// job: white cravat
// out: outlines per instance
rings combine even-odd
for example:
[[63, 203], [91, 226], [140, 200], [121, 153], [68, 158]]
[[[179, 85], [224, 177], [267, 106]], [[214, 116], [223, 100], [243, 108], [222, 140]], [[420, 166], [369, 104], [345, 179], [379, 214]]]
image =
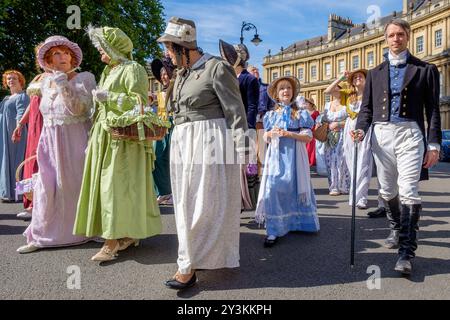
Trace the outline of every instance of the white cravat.
[[390, 65], [395, 66], [397, 66], [401, 64], [406, 64], [407, 59], [408, 55], [408, 51], [407, 49], [400, 53], [401, 54], [396, 55], [389, 50], [389, 52], [388, 57]]

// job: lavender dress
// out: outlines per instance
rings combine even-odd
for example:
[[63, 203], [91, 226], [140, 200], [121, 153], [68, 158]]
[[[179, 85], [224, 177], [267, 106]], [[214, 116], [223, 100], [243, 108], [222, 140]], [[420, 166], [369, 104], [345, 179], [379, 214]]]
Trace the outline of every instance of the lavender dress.
[[88, 138], [88, 134], [91, 124], [89, 117], [92, 105], [92, 97], [91, 92], [96, 86], [95, 77], [90, 73], [84, 72], [71, 79], [63, 90], [50, 87], [51, 81], [48, 77], [42, 83], [42, 98], [40, 106], [40, 110], [43, 116], [43, 127], [37, 150], [37, 159], [39, 170], [34, 187], [33, 202], [33, 215], [31, 224], [24, 233], [28, 244], [32, 244], [38, 247], [59, 246], [66, 246], [85, 242], [88, 238], [72, 235], [81, 184], [85, 154]]

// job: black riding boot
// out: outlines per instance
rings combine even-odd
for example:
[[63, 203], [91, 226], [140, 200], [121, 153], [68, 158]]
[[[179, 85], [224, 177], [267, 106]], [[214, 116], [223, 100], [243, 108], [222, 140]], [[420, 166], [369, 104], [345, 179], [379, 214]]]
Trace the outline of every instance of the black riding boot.
[[384, 245], [385, 247], [390, 249], [397, 248], [399, 244], [399, 235], [401, 227], [400, 222], [400, 204], [399, 197], [397, 196], [389, 201], [383, 200], [385, 205], [387, 217], [390, 223], [390, 234], [386, 240], [385, 238]]
[[421, 204], [415, 204], [413, 205], [402, 205], [401, 216], [401, 225], [399, 241], [400, 246], [399, 251], [400, 258], [398, 260], [394, 269], [408, 275], [412, 273], [412, 266], [411, 261], [415, 256], [415, 252], [418, 246], [417, 243], [417, 233], [419, 229], [418, 224], [420, 217]]

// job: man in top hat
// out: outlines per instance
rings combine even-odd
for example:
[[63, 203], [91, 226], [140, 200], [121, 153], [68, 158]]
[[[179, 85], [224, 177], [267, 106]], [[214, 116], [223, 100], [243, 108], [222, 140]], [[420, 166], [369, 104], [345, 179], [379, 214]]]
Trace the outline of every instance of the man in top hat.
[[[408, 22], [397, 18], [385, 26], [385, 36], [389, 49], [386, 61], [368, 72], [363, 99], [355, 130], [351, 134], [354, 140], [362, 140], [372, 124], [373, 126], [372, 147], [377, 169], [377, 173], [380, 184], [380, 193], [386, 204], [388, 218], [390, 222], [391, 233], [385, 243], [399, 246], [399, 258], [395, 266], [395, 270], [407, 275], [413, 271], [411, 261], [415, 256], [417, 245], [417, 235], [421, 206], [421, 200], [418, 189], [420, 180], [428, 179], [428, 169], [437, 163], [441, 140], [441, 127], [439, 107], [439, 74], [435, 65], [424, 62], [413, 56], [407, 48], [411, 30]], [[425, 113], [428, 127], [425, 132], [424, 115]]]

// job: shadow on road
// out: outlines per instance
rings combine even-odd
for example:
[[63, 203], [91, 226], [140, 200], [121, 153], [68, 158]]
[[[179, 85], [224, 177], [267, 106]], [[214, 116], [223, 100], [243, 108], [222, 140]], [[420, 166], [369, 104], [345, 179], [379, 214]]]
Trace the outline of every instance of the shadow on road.
[[[260, 234], [241, 232], [241, 267], [237, 269], [229, 269], [201, 271], [197, 273], [199, 280], [198, 285], [184, 292], [178, 292], [178, 296], [182, 298], [189, 298], [194, 297], [202, 291], [227, 290], [236, 290], [260, 288], [305, 288], [329, 285], [336, 285], [355, 282], [365, 282], [371, 274], [366, 272], [369, 266], [375, 265], [380, 267], [382, 278], [402, 278], [393, 268], [398, 257], [397, 250], [390, 250], [382, 248], [382, 242], [389, 232], [387, 221], [383, 219], [374, 219], [358, 218], [357, 225], [355, 266], [352, 270], [349, 265], [350, 257], [350, 217], [339, 215], [320, 215], [321, 230], [319, 234], [311, 234], [299, 232], [293, 232], [284, 237], [272, 248], [263, 248], [264, 230]], [[414, 274], [405, 281], [424, 282], [426, 277], [438, 274], [450, 274], [450, 260], [420, 257], [420, 246], [427, 246], [450, 247], [449, 241], [450, 235], [449, 231], [419, 231], [420, 238], [418, 255], [414, 261]], [[442, 221], [426, 220], [427, 212], [424, 217], [423, 228], [435, 224], [447, 224]], [[255, 222], [243, 220], [243, 225], [251, 229], [256, 229]], [[437, 242], [431, 240], [440, 238], [446, 242]], [[385, 252], [367, 252], [367, 250], [381, 250]]]
[[0, 235], [16, 235], [23, 234], [26, 228], [26, 226], [16, 226], [6, 225], [0, 224]]
[[16, 217], [17, 213], [12, 213], [14, 214], [0, 214], [0, 220], [15, 220], [22, 221], [22, 220]]

